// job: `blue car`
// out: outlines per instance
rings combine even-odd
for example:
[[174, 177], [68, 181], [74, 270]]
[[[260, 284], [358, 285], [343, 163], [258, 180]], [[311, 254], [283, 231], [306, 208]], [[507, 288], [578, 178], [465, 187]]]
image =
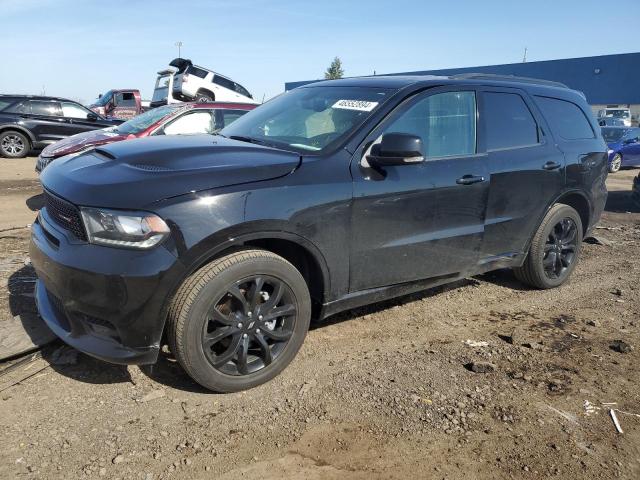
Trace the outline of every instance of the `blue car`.
[[609, 163], [609, 172], [614, 173], [619, 171], [622, 166], [640, 166], [640, 128], [634, 127], [601, 127], [602, 135], [608, 145]]

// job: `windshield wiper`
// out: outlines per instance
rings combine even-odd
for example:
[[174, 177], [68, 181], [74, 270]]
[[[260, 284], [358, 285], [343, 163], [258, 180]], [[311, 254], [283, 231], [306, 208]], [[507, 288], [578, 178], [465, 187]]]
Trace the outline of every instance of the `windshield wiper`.
[[231, 136], [225, 138], [250, 143], [260, 144], [264, 144], [266, 143], [252, 137], [246, 136], [235, 135], [231, 135]]

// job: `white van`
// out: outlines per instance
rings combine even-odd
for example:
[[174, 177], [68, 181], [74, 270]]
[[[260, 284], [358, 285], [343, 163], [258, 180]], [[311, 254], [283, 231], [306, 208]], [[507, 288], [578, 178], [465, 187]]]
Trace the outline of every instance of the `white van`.
[[194, 65], [189, 59], [176, 58], [169, 64], [177, 70], [165, 70], [158, 72], [158, 76], [151, 105], [156, 106], [170, 103], [195, 101], [200, 102], [227, 102], [257, 104], [247, 89], [229, 78], [202, 67]]

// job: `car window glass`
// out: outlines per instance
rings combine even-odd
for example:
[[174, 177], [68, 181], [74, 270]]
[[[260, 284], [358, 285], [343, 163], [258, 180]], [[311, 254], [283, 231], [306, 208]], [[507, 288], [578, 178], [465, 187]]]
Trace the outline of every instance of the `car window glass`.
[[35, 115], [60, 116], [62, 115], [59, 103], [50, 101], [41, 101], [34, 100], [30, 101], [31, 113]]
[[234, 83], [234, 88], [236, 92], [244, 96], [246, 96], [250, 98], [252, 98], [250, 93], [242, 86], [240, 84]]
[[203, 79], [210, 73], [203, 69], [191, 65], [187, 68], [186, 72], [187, 74], [194, 75], [198, 77]]
[[8, 104], [3, 106], [0, 110], [4, 110], [5, 112], [14, 113], [30, 113], [30, 106], [28, 102], [17, 102], [16, 104], [16, 99], [10, 99]]
[[426, 157], [438, 157], [470, 155], [476, 153], [476, 103], [475, 92], [450, 92], [432, 95], [417, 102], [386, 128], [384, 133], [406, 133], [416, 135], [422, 138]]
[[521, 96], [517, 94], [508, 93], [484, 92], [484, 107], [483, 118], [485, 123], [487, 139], [486, 145], [487, 151], [533, 145], [539, 142], [537, 125], [529, 109]]
[[235, 83], [232, 81], [228, 79], [218, 75], [215, 75], [212, 82], [223, 87], [231, 90], [235, 90]]
[[62, 110], [64, 117], [71, 118], [86, 119], [89, 112], [85, 109], [79, 105], [69, 102], [62, 102]]
[[587, 118], [581, 108], [575, 104], [571, 102], [554, 98], [537, 96], [536, 100], [544, 116], [551, 126], [554, 132], [565, 140], [573, 140], [594, 138], [594, 132]]
[[199, 112], [191, 112], [180, 117], [172, 122], [164, 128], [164, 133], [167, 135], [181, 135], [190, 134], [213, 133], [211, 113], [207, 111], [203, 111]]
[[236, 120], [249, 111], [245, 110], [237, 110], [218, 109], [216, 112], [216, 131], [226, 127], [230, 125]]
[[130, 92], [120, 92], [116, 94], [115, 101], [116, 106], [121, 107], [135, 107], [136, 103], [134, 94]]

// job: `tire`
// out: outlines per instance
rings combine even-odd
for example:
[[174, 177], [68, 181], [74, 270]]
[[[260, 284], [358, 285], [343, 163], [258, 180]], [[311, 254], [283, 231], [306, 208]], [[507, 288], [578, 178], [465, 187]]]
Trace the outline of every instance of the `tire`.
[[14, 130], [9, 130], [0, 133], [0, 156], [7, 158], [25, 158], [31, 149], [31, 145], [29, 139], [23, 134]]
[[[533, 237], [527, 256], [523, 265], [514, 269], [515, 276], [523, 283], [539, 289], [555, 288], [566, 282], [577, 264], [579, 258], [583, 234], [583, 228], [580, 216], [576, 210], [566, 204], [555, 204], [546, 215]], [[562, 239], [565, 234], [565, 225], [567, 229], [566, 236]]]
[[621, 167], [622, 163], [622, 155], [618, 152], [613, 158], [610, 163], [609, 166], [609, 173], [615, 173], [619, 171]]
[[311, 299], [305, 280], [297, 269], [283, 258], [269, 251], [253, 249], [235, 252], [217, 259], [203, 267], [185, 280], [175, 295], [168, 312], [168, 339], [170, 348], [178, 361], [191, 378], [205, 388], [218, 392], [234, 392], [251, 388], [266, 382], [278, 375], [294, 358], [302, 345], [309, 327], [311, 312]]
[[208, 103], [214, 101], [213, 95], [207, 92], [198, 92], [196, 95], [195, 101], [198, 103]]

